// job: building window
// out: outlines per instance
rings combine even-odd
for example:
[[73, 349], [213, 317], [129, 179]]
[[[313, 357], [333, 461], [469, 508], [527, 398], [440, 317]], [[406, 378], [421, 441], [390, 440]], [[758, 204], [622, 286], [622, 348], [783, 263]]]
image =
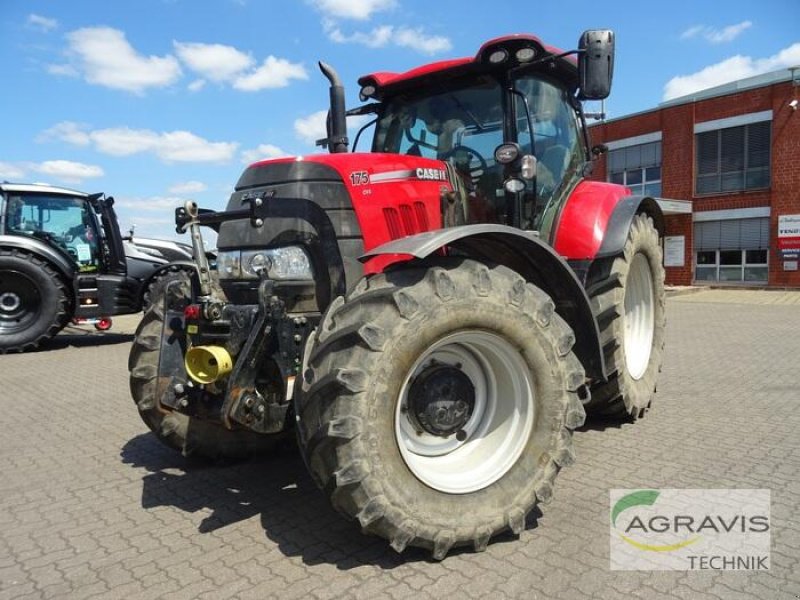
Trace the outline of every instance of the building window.
[[661, 142], [657, 141], [610, 150], [608, 156], [608, 180], [613, 183], [621, 184], [630, 188], [633, 194], [657, 197], [661, 195]]
[[767, 283], [768, 274], [769, 218], [752, 218], [696, 222], [694, 229], [695, 267], [695, 280], [702, 282], [738, 282]]
[[697, 176], [696, 183], [696, 193], [701, 194], [739, 191], [766, 188], [770, 185], [770, 154], [771, 124], [770, 120], [700, 133], [696, 135]]

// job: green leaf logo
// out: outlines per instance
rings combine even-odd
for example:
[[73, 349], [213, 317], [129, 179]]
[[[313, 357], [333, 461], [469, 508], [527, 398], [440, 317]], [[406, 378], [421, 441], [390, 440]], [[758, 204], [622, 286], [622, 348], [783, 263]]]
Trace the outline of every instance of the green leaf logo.
[[636, 506], [645, 505], [650, 506], [654, 504], [660, 493], [654, 490], [641, 490], [625, 495], [616, 502], [612, 510], [611, 516], [612, 524], [616, 527], [616, 520], [618, 515], [626, 509]]
[[[612, 525], [616, 528], [616, 521], [618, 516], [627, 509], [637, 506], [652, 506], [660, 495], [660, 492], [655, 490], [638, 490], [638, 491], [628, 494], [619, 499], [614, 505], [611, 514]], [[701, 539], [701, 536], [697, 536], [691, 539], [672, 544], [662, 545], [645, 544], [637, 541], [618, 532], [619, 537], [627, 543], [641, 550], [656, 552], [668, 552], [680, 549], [696, 542]]]

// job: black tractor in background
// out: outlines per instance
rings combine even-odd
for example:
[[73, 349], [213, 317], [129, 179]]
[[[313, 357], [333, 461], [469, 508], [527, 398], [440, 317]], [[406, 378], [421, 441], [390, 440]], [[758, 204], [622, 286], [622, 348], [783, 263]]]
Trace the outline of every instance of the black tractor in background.
[[181, 269], [182, 262], [191, 265], [191, 249], [188, 245], [158, 240], [126, 240], [121, 233], [113, 206], [115, 201], [101, 193], [91, 194], [48, 185], [0, 183], [0, 353], [25, 351], [56, 335], [70, 321], [91, 322], [112, 316], [139, 312], [146, 305], [151, 287], [159, 282], [166, 273]]

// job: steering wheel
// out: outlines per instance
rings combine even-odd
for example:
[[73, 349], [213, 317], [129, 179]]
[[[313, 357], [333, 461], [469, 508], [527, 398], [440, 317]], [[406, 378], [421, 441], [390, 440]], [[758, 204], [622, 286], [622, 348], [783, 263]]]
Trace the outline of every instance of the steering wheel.
[[[476, 183], [482, 174], [488, 170], [488, 165], [484, 157], [474, 149], [468, 146], [462, 145], [458, 145], [443, 154], [440, 159], [445, 161], [450, 158], [454, 158], [454, 164], [469, 174], [472, 183]], [[478, 164], [472, 168], [472, 158], [476, 159]]]

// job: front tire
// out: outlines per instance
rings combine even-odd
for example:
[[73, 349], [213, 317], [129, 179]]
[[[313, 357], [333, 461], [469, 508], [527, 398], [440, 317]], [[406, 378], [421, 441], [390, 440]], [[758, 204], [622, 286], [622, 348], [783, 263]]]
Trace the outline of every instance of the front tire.
[[638, 419], [650, 408], [655, 394], [657, 379], [663, 362], [666, 324], [665, 309], [664, 269], [659, 235], [650, 216], [642, 213], [634, 216], [623, 253], [608, 264], [599, 263], [591, 274], [587, 289], [599, 327], [607, 369], [612, 374], [608, 382], [593, 386], [590, 402], [586, 406], [587, 412], [602, 416]]
[[13, 249], [1, 249], [0, 254], [0, 354], [8, 352], [19, 352], [36, 348], [41, 342], [54, 337], [69, 321], [67, 289], [65, 284], [54, 269], [46, 262], [29, 253]]
[[[157, 383], [161, 345], [163, 341], [164, 318], [164, 297], [168, 290], [189, 297], [190, 289], [189, 277], [180, 271], [161, 281], [153, 297], [153, 303], [145, 313], [136, 331], [128, 362], [131, 395], [143, 421], [161, 442], [184, 455], [214, 460], [239, 459], [263, 453], [273, 447], [279, 436], [268, 436], [242, 430], [228, 430], [220, 424], [188, 416], [163, 406], [157, 396]], [[167, 287], [171, 281], [178, 281], [179, 285]]]
[[364, 279], [347, 298], [334, 300], [311, 342], [302, 391], [296, 403], [301, 451], [315, 481], [329, 496], [334, 507], [348, 517], [358, 519], [364, 531], [386, 538], [398, 553], [409, 545], [432, 549], [434, 559], [442, 559], [453, 546], [469, 545], [483, 551], [492, 536], [507, 529], [519, 534], [525, 527], [525, 517], [536, 504], [551, 499], [555, 474], [574, 459], [570, 429], [582, 425], [585, 413], [577, 394], [585, 379], [583, 368], [571, 350], [575, 337], [546, 294], [509, 270], [462, 259], [427, 268], [406, 268]]

